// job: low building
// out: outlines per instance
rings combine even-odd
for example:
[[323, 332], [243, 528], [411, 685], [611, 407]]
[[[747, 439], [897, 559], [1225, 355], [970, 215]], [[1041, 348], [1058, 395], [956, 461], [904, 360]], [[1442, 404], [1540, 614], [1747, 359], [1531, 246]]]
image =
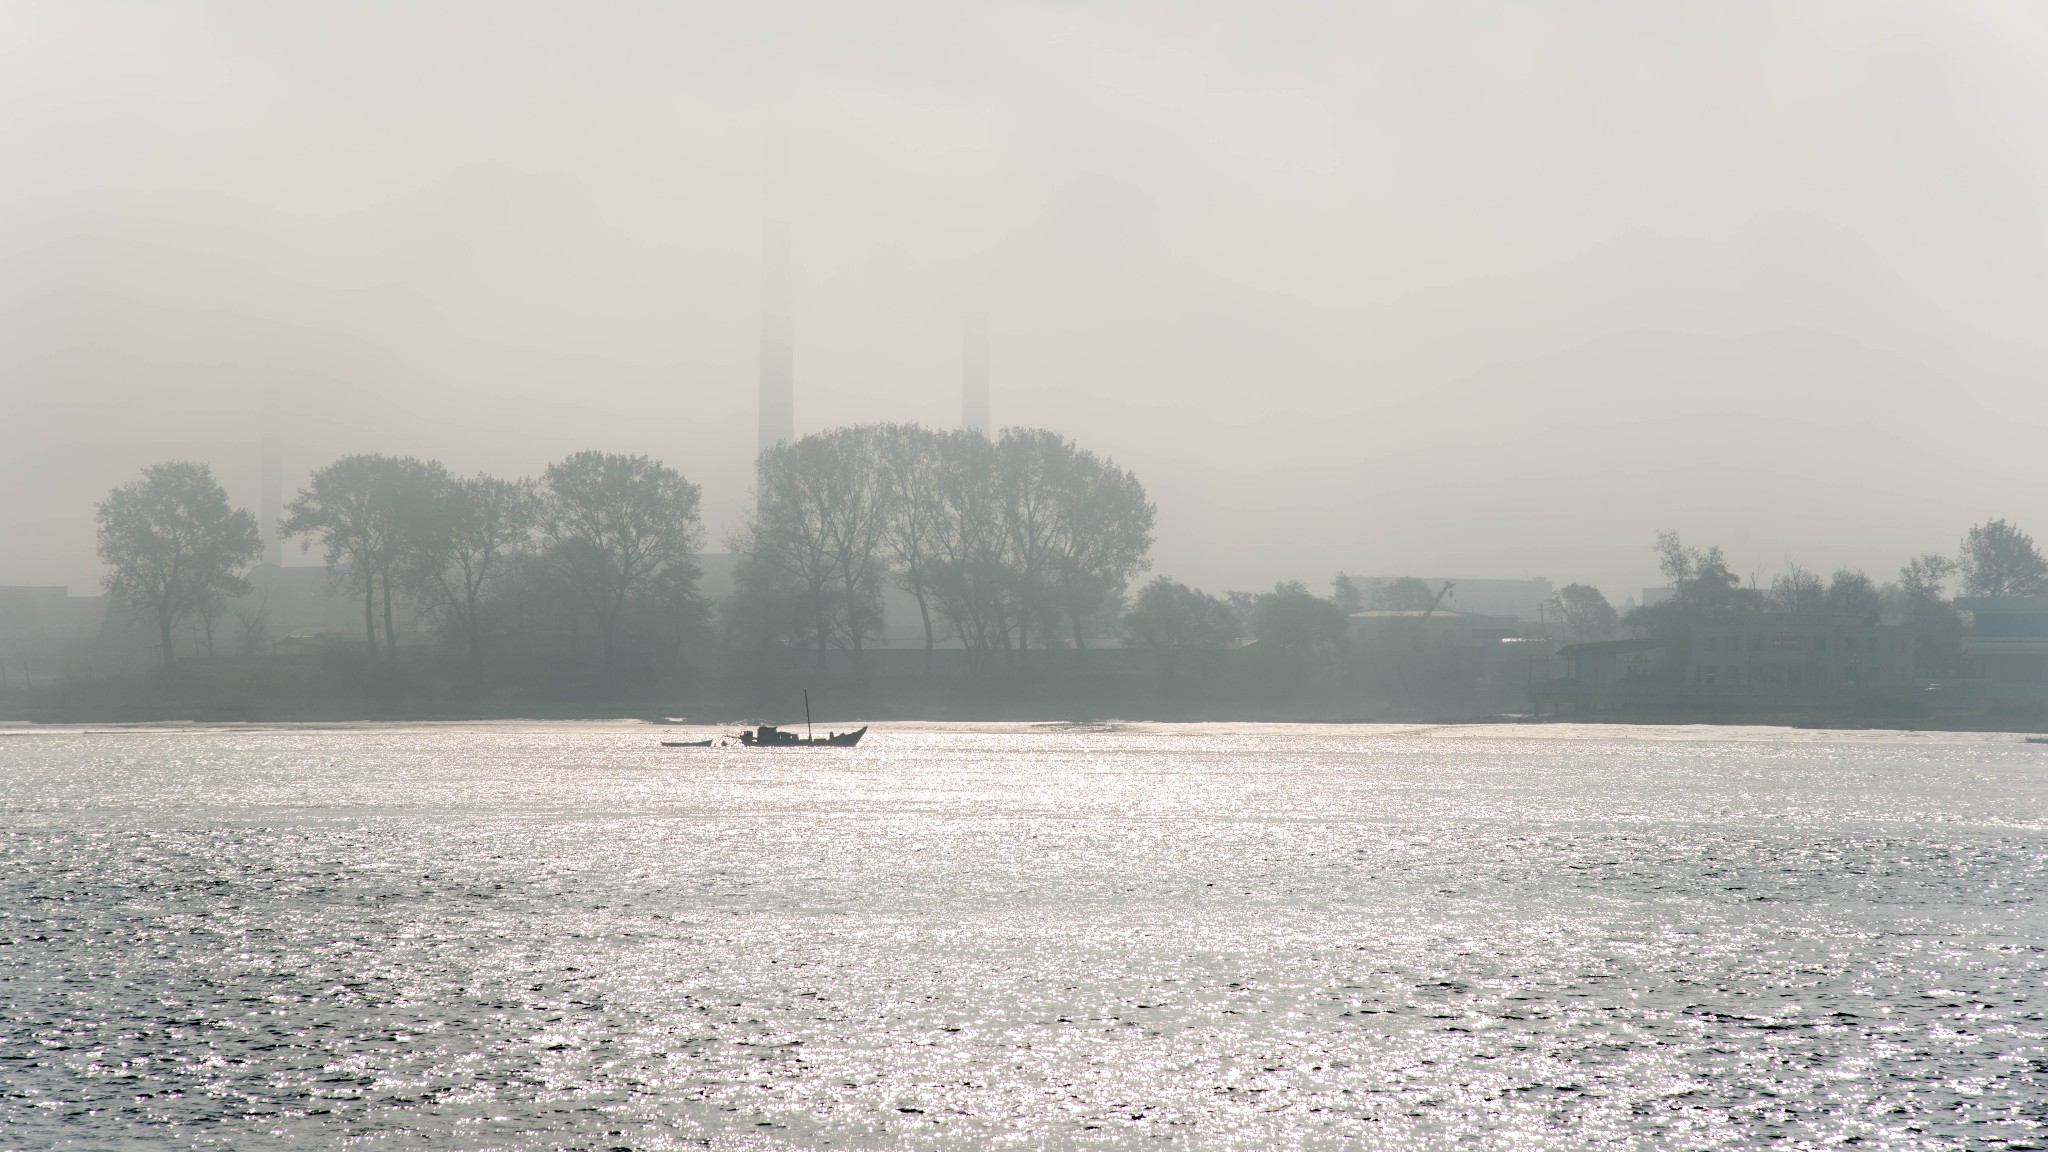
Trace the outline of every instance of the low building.
[[1966, 666], [1965, 681], [1977, 686], [2027, 688], [2048, 691], [2048, 597], [1995, 596], [1957, 598], [1953, 605], [1971, 615], [1971, 628], [1961, 641]]
[[96, 636], [107, 611], [108, 599], [104, 593], [72, 597], [64, 586], [0, 586], [0, 641], [31, 641], [84, 639]]
[[1567, 683], [1578, 690], [1598, 689], [1623, 684], [1646, 684], [1654, 681], [1662, 669], [1667, 645], [1665, 641], [1646, 638], [1630, 638], [1572, 644], [1558, 649], [1556, 655], [1566, 661], [1571, 670]]
[[1691, 691], [1751, 695], [1856, 695], [1905, 692], [1917, 685], [1910, 632], [1903, 626], [1877, 624], [1855, 615], [1754, 613], [1696, 625], [1681, 674], [1684, 686]]
[[148, 629], [149, 651], [138, 650], [134, 614], [107, 594], [73, 595], [63, 586], [0, 586], [0, 690], [124, 670], [132, 663], [145, 666], [154, 650], [155, 629]]
[[1349, 614], [1349, 635], [1354, 644], [1369, 646], [1388, 643], [1417, 643], [1477, 647], [1490, 646], [1516, 634], [1520, 625], [1518, 617], [1445, 610], [1417, 610], [1371, 610]]
[[1480, 693], [1512, 687], [1516, 700], [1498, 702], [1493, 707], [1515, 707], [1530, 684], [1542, 676], [1555, 647], [1548, 638], [1522, 636], [1523, 623], [1517, 617], [1444, 610], [1371, 610], [1349, 614], [1349, 634], [1355, 655], [1397, 683], [1434, 683], [1439, 690], [1455, 684]]
[[252, 591], [235, 607], [263, 614], [266, 635], [272, 640], [329, 633], [353, 633], [360, 644], [364, 625], [362, 596], [333, 580], [326, 565], [280, 566], [263, 562], [252, 567], [247, 575]]
[[[1439, 608], [1465, 613], [1504, 616], [1531, 623], [1545, 619], [1553, 596], [1552, 586], [1547, 579], [1479, 579], [1448, 577], [1418, 577], [1432, 592], [1450, 585]], [[1352, 577], [1353, 582], [1366, 594], [1367, 602], [1400, 577]]]

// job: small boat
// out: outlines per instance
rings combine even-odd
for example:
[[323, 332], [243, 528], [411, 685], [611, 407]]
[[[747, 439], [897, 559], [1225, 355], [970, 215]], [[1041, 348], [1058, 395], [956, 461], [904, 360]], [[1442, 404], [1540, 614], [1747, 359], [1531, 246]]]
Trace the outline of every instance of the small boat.
[[776, 726], [764, 724], [755, 729], [743, 730], [738, 737], [741, 744], [750, 747], [851, 747], [856, 745], [868, 730], [868, 726], [842, 733], [830, 733], [825, 737], [808, 737], [784, 731]]
[[689, 747], [696, 748], [711, 747], [714, 743], [714, 738], [695, 741], [662, 741], [660, 746], [673, 748], [680, 747]]
[[2048, 744], [2048, 736], [2028, 736], [2024, 738], [2024, 742], [2031, 744]]
[[774, 725], [763, 724], [752, 730], [742, 730], [738, 738], [742, 745], [752, 747], [850, 747], [857, 745], [868, 729], [868, 725], [846, 733], [829, 733], [825, 738], [817, 738], [811, 735], [810, 707], [807, 689], [803, 695], [806, 718], [806, 734], [800, 737], [793, 732], [786, 732]]

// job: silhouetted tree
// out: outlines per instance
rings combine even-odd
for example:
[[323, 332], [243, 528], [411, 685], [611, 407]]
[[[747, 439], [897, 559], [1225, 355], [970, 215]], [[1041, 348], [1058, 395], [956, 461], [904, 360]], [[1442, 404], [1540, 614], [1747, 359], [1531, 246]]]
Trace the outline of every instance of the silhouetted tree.
[[835, 429], [812, 437], [822, 442], [826, 465], [832, 481], [825, 525], [834, 578], [852, 651], [859, 660], [865, 635], [882, 627], [881, 585], [887, 573], [883, 553], [888, 517], [888, 485], [881, 475], [881, 444], [873, 426], [862, 425]]
[[2037, 550], [2031, 538], [2014, 525], [2000, 519], [1972, 527], [1962, 541], [1958, 558], [1964, 594], [1974, 596], [2032, 596], [2048, 592], [2048, 563]]
[[1953, 560], [1936, 553], [1927, 553], [1915, 558], [1902, 568], [1898, 585], [1894, 586], [1903, 601], [1901, 612], [1912, 633], [1915, 659], [1920, 675], [1931, 678], [1946, 674], [1960, 660], [1960, 643], [1964, 628], [1961, 615], [1945, 596], [1945, 584], [1955, 573], [1957, 566]]
[[1072, 446], [1062, 437], [1045, 429], [1004, 429], [996, 444], [995, 458], [1001, 503], [999, 520], [1005, 539], [1004, 554], [1011, 571], [1018, 649], [1028, 647], [1028, 631], [1036, 623], [1043, 643], [1049, 643], [1049, 632], [1056, 609], [1053, 583], [1060, 560], [1060, 539], [1064, 529], [1059, 477]]
[[[755, 510], [738, 545], [758, 566], [750, 575], [765, 575], [768, 568], [781, 572], [800, 590], [812, 619], [809, 630], [821, 667], [827, 646], [838, 641], [857, 648], [861, 636], [877, 627], [879, 568], [874, 562], [880, 535], [879, 503], [870, 468], [850, 462], [846, 440], [828, 435], [813, 435], [767, 449], [758, 457]], [[849, 539], [866, 534], [861, 546], [849, 547]]]
[[1571, 583], [1558, 590], [1553, 597], [1553, 608], [1564, 631], [1575, 642], [1597, 641], [1610, 637], [1619, 629], [1617, 612], [1598, 588], [1582, 583]]
[[1162, 651], [1228, 648], [1239, 638], [1239, 625], [1235, 614], [1223, 600], [1161, 575], [1145, 585], [1122, 620], [1124, 644], [1130, 648]]
[[759, 603], [772, 587], [805, 598], [812, 621], [806, 631], [820, 654], [834, 641], [860, 652], [864, 637], [881, 625], [880, 582], [891, 578], [918, 602], [929, 667], [941, 620], [969, 651], [970, 667], [980, 669], [991, 652], [1024, 649], [1034, 628], [1044, 644], [1063, 615], [1077, 647], [1086, 647], [1091, 623], [1114, 618], [1129, 579], [1145, 567], [1155, 513], [1135, 475], [1049, 431], [1009, 428], [996, 442], [972, 432], [938, 432], [904, 424], [835, 429], [772, 449], [759, 460], [755, 514], [734, 545], [755, 561], [747, 567], [749, 619], [778, 619]]
[[1429, 609], [1438, 602], [1438, 591], [1421, 579], [1411, 576], [1375, 582], [1367, 597], [1370, 609], [1386, 611], [1423, 611]]
[[660, 633], [667, 665], [672, 669], [680, 667], [692, 642], [707, 631], [710, 608], [698, 589], [702, 571], [694, 563], [670, 566], [657, 575], [645, 600], [653, 624]]
[[1789, 613], [1802, 614], [1822, 611], [1825, 602], [1826, 588], [1818, 575], [1788, 558], [1785, 571], [1773, 578], [1769, 594], [1769, 601], [1777, 610]]
[[1332, 601], [1315, 596], [1299, 581], [1277, 582], [1272, 592], [1258, 595], [1252, 604], [1253, 632], [1262, 646], [1285, 652], [1302, 653], [1339, 646], [1348, 640], [1349, 617]]
[[415, 459], [361, 454], [341, 458], [315, 472], [286, 508], [283, 534], [320, 539], [332, 576], [362, 590], [367, 649], [374, 656], [377, 650], [377, 607], [380, 591], [387, 653], [395, 660], [394, 573], [418, 537], [418, 525], [439, 464], [429, 465]]
[[380, 458], [383, 472], [382, 497], [391, 525], [388, 545], [383, 551], [379, 576], [387, 656], [395, 663], [397, 656], [393, 602], [406, 583], [408, 573], [425, 568], [432, 553], [440, 547], [441, 528], [437, 521], [436, 495], [453, 482], [445, 467], [437, 461], [422, 461], [411, 457]]
[[[925, 644], [925, 671], [929, 675], [936, 640], [932, 599], [945, 523], [945, 498], [942, 484], [945, 450], [941, 434], [919, 425], [891, 424], [877, 427], [873, 438], [879, 458], [884, 507], [883, 540], [893, 581], [914, 599], [919, 609]], [[966, 431], [957, 435], [980, 435]]]
[[1658, 534], [1654, 548], [1658, 555], [1660, 570], [1671, 583], [1680, 614], [1691, 619], [1711, 618], [1733, 610], [1742, 598], [1735, 595], [1740, 589], [1740, 579], [1728, 569], [1721, 549], [1715, 545], [1703, 551], [1685, 547], [1676, 531], [1665, 531]]
[[1348, 614], [1363, 611], [1366, 607], [1366, 587], [1357, 580], [1340, 570], [1333, 579], [1331, 599], [1339, 608]]
[[1873, 582], [1860, 571], [1841, 569], [1834, 573], [1822, 599], [1822, 607], [1826, 612], [1855, 617], [1866, 624], [1874, 624], [1879, 621], [1882, 608], [1882, 597]]
[[494, 589], [508, 578], [514, 564], [530, 547], [539, 512], [538, 490], [531, 481], [507, 481], [483, 475], [461, 479], [435, 469], [422, 476], [423, 497], [410, 522], [405, 581], [441, 613], [465, 647], [474, 680], [482, 677], [485, 621]]
[[237, 647], [243, 656], [257, 656], [267, 652], [270, 642], [268, 594], [254, 605], [238, 605], [234, 611]]
[[938, 485], [942, 497], [931, 588], [937, 608], [968, 652], [970, 669], [979, 671], [991, 653], [1008, 648], [1011, 620], [1018, 618], [1015, 574], [1007, 563], [1010, 534], [1005, 525], [1005, 500], [998, 474], [996, 448], [987, 438], [970, 432], [941, 434]]
[[1717, 546], [1703, 551], [1686, 547], [1676, 532], [1660, 532], [1652, 549], [1658, 554], [1660, 571], [1670, 580], [1674, 593], [1667, 601], [1635, 607], [1623, 620], [1628, 627], [1669, 644], [1675, 652], [1690, 651], [1694, 626], [1739, 612], [1761, 610], [1768, 602], [1753, 589], [1744, 589]]
[[786, 642], [797, 647], [811, 646], [814, 617], [809, 597], [800, 583], [789, 572], [752, 551], [751, 541], [743, 534], [734, 542], [737, 555], [733, 592], [719, 604], [719, 618], [727, 645], [740, 652], [756, 651]]
[[694, 554], [701, 538], [700, 489], [678, 472], [647, 456], [583, 451], [548, 467], [542, 476], [544, 531], [567, 575], [570, 589], [597, 620], [606, 670], [616, 669], [619, 623], [628, 601], [650, 589], [667, 570], [680, 567], [694, 573]]
[[216, 627], [229, 608], [230, 599], [222, 590], [216, 590], [196, 605], [192, 614], [195, 630], [208, 658], [216, 657], [215, 636]]
[[1957, 562], [1937, 553], [1925, 553], [1914, 558], [1901, 569], [1900, 584], [1906, 593], [1912, 596], [1929, 599], [1942, 599], [1946, 582], [1956, 573]]
[[1163, 682], [1170, 685], [1176, 669], [1186, 653], [1228, 649], [1240, 638], [1238, 617], [1223, 600], [1162, 576], [1148, 583], [1135, 597], [1131, 610], [1123, 615], [1121, 624], [1125, 647], [1153, 652]]
[[157, 619], [162, 666], [167, 672], [174, 663], [172, 631], [178, 620], [212, 602], [248, 593], [244, 571], [261, 553], [261, 537], [253, 514], [234, 508], [206, 465], [172, 461], [146, 468], [141, 478], [115, 489], [97, 507], [98, 556], [113, 569], [103, 582], [111, 594]]
[[1049, 468], [1059, 524], [1052, 538], [1059, 582], [1076, 649], [1086, 648], [1085, 625], [1107, 605], [1119, 601], [1130, 579], [1147, 566], [1156, 512], [1137, 477], [1106, 459], [1062, 441]]

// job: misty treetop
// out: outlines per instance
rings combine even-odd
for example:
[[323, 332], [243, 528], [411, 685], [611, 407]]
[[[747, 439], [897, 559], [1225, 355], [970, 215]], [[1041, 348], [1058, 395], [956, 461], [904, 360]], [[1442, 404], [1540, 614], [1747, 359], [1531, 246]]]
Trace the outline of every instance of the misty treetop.
[[1745, 580], [1732, 571], [1718, 546], [1703, 550], [1687, 547], [1675, 532], [1660, 532], [1654, 546], [1673, 595], [1665, 602], [1636, 608], [1623, 621], [1636, 632], [1684, 645], [1695, 624], [1739, 613], [1829, 614], [1904, 625], [1911, 631], [1919, 673], [1932, 678], [1957, 667], [1965, 626], [1960, 612], [1947, 596], [1952, 579], [1964, 596], [2028, 596], [2048, 594], [2048, 565], [2027, 534], [2005, 520], [1996, 519], [1971, 527], [1960, 542], [1955, 558], [1931, 551], [1912, 558], [1900, 568], [1897, 580], [1880, 584], [1858, 570], [1838, 569], [1827, 580], [1790, 558], [1765, 586], [1756, 574]]
[[456, 477], [437, 469], [421, 512], [425, 521], [404, 573], [404, 585], [435, 611], [466, 649], [473, 677], [481, 677], [485, 636], [489, 633], [498, 590], [529, 552], [539, 520], [541, 504], [536, 484], [530, 480], [508, 481], [488, 476]]
[[[831, 429], [769, 450], [758, 461], [756, 506], [738, 540], [737, 592], [720, 610], [729, 644], [859, 649], [882, 628], [881, 588], [892, 582], [917, 601], [929, 650], [940, 635], [961, 638], [973, 655], [1070, 638], [1077, 647], [1114, 629], [1128, 581], [1145, 567], [1156, 512], [1135, 476], [1054, 432], [1012, 428], [996, 438], [902, 424]], [[572, 655], [592, 649], [608, 673], [633, 660], [677, 666], [689, 637], [703, 635], [712, 612], [700, 589], [701, 489], [672, 467], [648, 456], [584, 451], [549, 465], [536, 480], [456, 475], [436, 461], [377, 454], [348, 455], [317, 470], [287, 505], [279, 530], [322, 552], [331, 579], [361, 601], [363, 650], [388, 662], [422, 621], [436, 627], [480, 679], [495, 647]], [[238, 543], [204, 578], [215, 597], [247, 591], [241, 575], [258, 553]], [[209, 598], [179, 588], [162, 596], [169, 626]]]
[[1271, 592], [1251, 597], [1249, 614], [1254, 634], [1260, 644], [1284, 652], [1301, 653], [1340, 647], [1348, 640], [1348, 614], [1334, 600], [1316, 596], [1301, 581], [1282, 581]]
[[[1158, 653], [1231, 650], [1248, 634], [1267, 659], [1317, 660], [1349, 649], [1350, 612], [1434, 610], [1444, 593], [1415, 578], [1365, 579], [1338, 573], [1326, 598], [1291, 580], [1263, 593], [1213, 596], [1162, 576], [1129, 598], [1131, 581], [1147, 569], [1157, 513], [1136, 475], [1053, 431], [1008, 428], [995, 438], [900, 423], [832, 428], [761, 453], [752, 512], [733, 539], [735, 592], [715, 609], [727, 650], [844, 649], [856, 655], [883, 629], [883, 590], [892, 584], [916, 604], [927, 662], [941, 639], [961, 644], [970, 670], [1034, 646], [1084, 649], [1101, 637]], [[455, 475], [437, 461], [373, 454], [348, 455], [317, 470], [288, 504], [279, 529], [321, 549], [333, 581], [361, 600], [363, 650], [388, 662], [424, 622], [464, 656], [479, 683], [494, 652], [518, 653], [537, 674], [596, 656], [604, 670], [682, 668], [690, 640], [709, 636], [714, 609], [700, 594], [701, 490], [673, 467], [647, 456], [583, 451], [548, 466], [537, 480]], [[1621, 616], [1595, 587], [1568, 583], [1551, 597], [1553, 636], [1579, 642], [1629, 633], [1685, 644], [1695, 624], [1739, 613], [1831, 614], [1911, 627], [1923, 675], [1939, 676], [1958, 662], [1964, 618], [1948, 597], [2048, 595], [2048, 561], [2020, 527], [1996, 518], [1969, 528], [1953, 557], [1931, 551], [1912, 558], [1885, 584], [1845, 568], [1826, 578], [1789, 559], [1772, 578], [1738, 576], [1719, 547], [1691, 548], [1674, 532], [1659, 533], [1654, 548], [1671, 596]], [[112, 570], [104, 582], [117, 599], [155, 622], [163, 667], [172, 666], [172, 631], [182, 620], [204, 625], [209, 655], [215, 622], [235, 598], [248, 595], [261, 533], [202, 465], [168, 461], [110, 492], [97, 508], [99, 554]], [[236, 609], [248, 651], [260, 649], [263, 605]]]
[[733, 545], [742, 554], [740, 599], [758, 636], [815, 648], [844, 647], [857, 653], [881, 625], [881, 585], [891, 581], [917, 603], [927, 654], [942, 637], [960, 641], [976, 668], [991, 653], [1066, 642], [1085, 649], [1090, 636], [1113, 630], [1129, 580], [1147, 566], [1156, 512], [1136, 476], [1051, 430], [1005, 429], [995, 441], [970, 431], [939, 431], [911, 424], [842, 427], [769, 449], [758, 460], [755, 513]]
[[1234, 646], [1241, 636], [1241, 622], [1227, 601], [1161, 575], [1142, 587], [1122, 621], [1125, 646], [1163, 653], [1192, 650], [1217, 650]]
[[202, 612], [250, 590], [243, 573], [262, 551], [257, 519], [246, 510], [234, 509], [207, 465], [168, 461], [145, 469], [141, 478], [112, 490], [97, 507], [97, 551], [112, 570], [104, 582], [110, 593], [154, 617], [160, 631], [162, 666], [168, 670], [173, 663], [172, 629], [189, 614]]
[[2016, 526], [1998, 518], [1972, 528], [1961, 543], [1954, 568], [1961, 575], [1964, 593], [1974, 596], [2034, 596], [2048, 593], [2048, 565], [2030, 537]]
[[701, 542], [700, 488], [678, 472], [649, 457], [583, 451], [548, 467], [542, 477], [544, 533], [566, 570], [567, 584], [584, 601], [599, 625], [606, 668], [616, 666], [618, 627], [629, 602], [665, 588], [670, 598], [695, 599], [698, 574], [694, 556]]
[[[647, 457], [585, 451], [550, 466], [539, 481], [455, 476], [438, 462], [371, 454], [346, 456], [316, 471], [287, 507], [282, 532], [321, 546], [333, 577], [362, 595], [366, 648], [376, 656], [380, 622], [385, 656], [396, 660], [399, 605], [436, 620], [466, 652], [474, 674], [481, 675], [488, 639], [519, 621], [541, 628], [567, 617], [572, 643], [579, 617], [595, 624], [604, 666], [617, 666], [619, 629], [629, 606], [643, 600], [695, 600], [697, 572], [694, 556], [702, 535], [698, 488], [673, 469]], [[549, 610], [564, 601], [574, 602], [567, 612]]]
[[1598, 641], [1612, 637], [1619, 631], [1619, 616], [1613, 606], [1597, 588], [1583, 583], [1571, 583], [1557, 590], [1553, 597], [1551, 607], [1567, 637], [1576, 642]]
[[370, 654], [376, 655], [380, 590], [386, 651], [395, 659], [396, 629], [394, 618], [395, 574], [425, 546], [431, 518], [428, 508], [442, 466], [413, 459], [359, 453], [337, 460], [313, 473], [307, 485], [287, 504], [281, 533], [305, 538], [301, 547], [309, 547], [315, 538], [322, 544], [326, 562], [336, 577], [359, 589], [363, 595], [365, 637]]

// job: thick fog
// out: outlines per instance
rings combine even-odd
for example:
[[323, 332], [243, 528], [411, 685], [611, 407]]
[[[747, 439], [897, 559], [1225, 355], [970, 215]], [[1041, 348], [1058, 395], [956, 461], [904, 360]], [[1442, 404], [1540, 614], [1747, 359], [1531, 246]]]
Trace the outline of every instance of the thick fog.
[[703, 484], [713, 547], [746, 504], [756, 437], [765, 179], [778, 153], [788, 172], [797, 433], [874, 419], [959, 423], [963, 329], [985, 310], [995, 424], [1051, 426], [1135, 470], [1160, 507], [1154, 569], [1218, 590], [1349, 572], [1588, 580], [1621, 597], [1657, 579], [1650, 543], [1661, 527], [1725, 548], [1736, 569], [1863, 567], [1879, 578], [1993, 515], [2048, 532], [2048, 10], [2033, 4], [1022, 4], [5, 5], [0, 22], [0, 583], [96, 584], [92, 504], [148, 462], [207, 461], [239, 502], [256, 507], [264, 421], [280, 426], [286, 489], [338, 454], [378, 450], [518, 476], [582, 447], [655, 453]]

